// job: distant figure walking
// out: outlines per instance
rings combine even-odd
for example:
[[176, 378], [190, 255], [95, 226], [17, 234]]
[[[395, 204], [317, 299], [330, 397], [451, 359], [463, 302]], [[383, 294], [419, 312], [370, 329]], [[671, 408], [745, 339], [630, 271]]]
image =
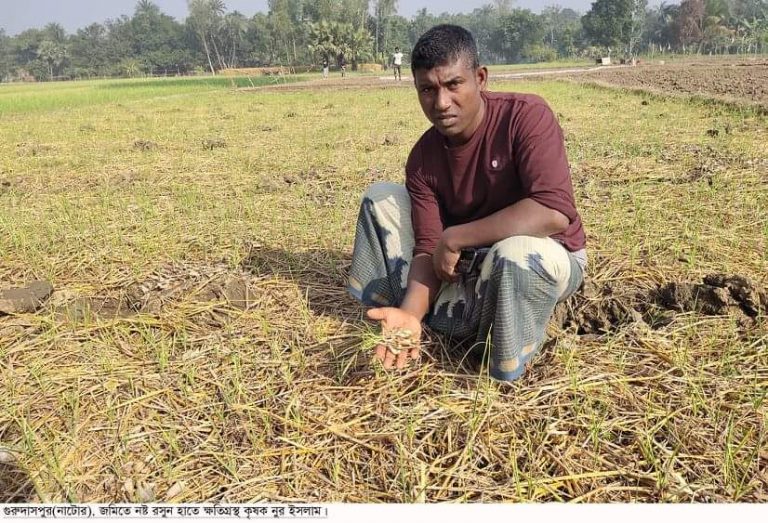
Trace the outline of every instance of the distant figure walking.
[[329, 73], [329, 61], [327, 57], [327, 56], [323, 58], [322, 65], [322, 70], [323, 78], [327, 80]]
[[343, 53], [341, 53], [338, 60], [341, 73], [341, 77], [343, 78], [345, 77], [346, 67], [346, 60]]
[[393, 66], [395, 78], [397, 81], [401, 80], [401, 70], [403, 54], [397, 46], [393, 55]]

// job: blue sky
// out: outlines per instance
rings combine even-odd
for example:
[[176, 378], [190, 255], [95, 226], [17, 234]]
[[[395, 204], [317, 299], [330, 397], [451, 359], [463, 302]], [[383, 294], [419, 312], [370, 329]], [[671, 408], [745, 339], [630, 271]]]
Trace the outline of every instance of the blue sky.
[[[31, 27], [41, 27], [50, 22], [58, 22], [70, 33], [93, 22], [102, 22], [109, 18], [116, 18], [123, 14], [131, 15], [137, 0], [0, 0], [0, 26], [11, 36]], [[409, 17], [424, 6], [432, 13], [448, 12], [468, 12], [484, 4], [491, 3], [491, 0], [399, 0], [399, 14]], [[591, 6], [591, 0], [519, 0], [513, 5], [538, 11], [545, 6], [555, 4], [585, 13]], [[249, 16], [259, 11], [267, 12], [267, 0], [225, 0], [228, 10], [237, 10]], [[187, 8], [187, 0], [153, 0], [164, 12], [180, 20], [186, 18]], [[648, 3], [657, 5], [658, 1], [652, 1]]]

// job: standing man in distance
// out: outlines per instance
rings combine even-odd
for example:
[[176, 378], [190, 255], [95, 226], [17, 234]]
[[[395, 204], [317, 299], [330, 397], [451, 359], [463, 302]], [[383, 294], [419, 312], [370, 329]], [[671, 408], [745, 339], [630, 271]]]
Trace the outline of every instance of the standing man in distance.
[[[548, 105], [537, 95], [486, 92], [487, 68], [479, 66], [476, 44], [469, 31], [455, 25], [439, 25], [422, 35], [412, 53], [411, 67], [421, 108], [432, 125], [414, 146], [406, 163], [406, 187], [391, 183], [376, 183], [365, 192], [359, 214], [348, 290], [371, 309], [367, 317], [381, 323], [384, 335], [410, 333], [415, 348], [398, 352], [382, 344], [375, 349], [375, 358], [382, 361], [385, 368], [402, 368], [419, 356], [423, 321], [436, 331], [457, 339], [473, 338], [476, 349], [485, 351], [492, 378], [508, 382], [519, 377], [545, 340], [545, 329], [557, 303], [574, 293], [581, 285], [586, 264], [585, 235], [575, 204], [562, 130]], [[470, 256], [472, 263], [464, 264], [463, 254]]]
[[393, 67], [395, 79], [399, 81], [402, 79], [401, 74], [401, 70], [403, 55], [399, 47], [395, 47], [395, 51], [393, 55]]

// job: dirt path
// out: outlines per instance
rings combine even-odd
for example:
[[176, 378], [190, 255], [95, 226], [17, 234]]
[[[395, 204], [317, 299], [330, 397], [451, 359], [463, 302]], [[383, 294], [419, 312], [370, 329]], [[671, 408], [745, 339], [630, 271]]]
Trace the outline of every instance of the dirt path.
[[[657, 93], [700, 96], [730, 102], [751, 104], [768, 108], [768, 61], [754, 60], [712, 61], [666, 64], [653, 64], [637, 66], [598, 66], [533, 70], [514, 72], [492, 72], [489, 80], [514, 80], [548, 78], [567, 78], [617, 87], [646, 90]], [[352, 76], [341, 78], [320, 79], [288, 84], [266, 86], [244, 90], [297, 92], [311, 90], [380, 89], [412, 89], [412, 78], [406, 75], [401, 82], [389, 76]]]
[[[326, 79], [317, 79], [287, 84], [279, 84], [241, 89], [243, 91], [272, 91], [295, 92], [310, 90], [329, 90], [371, 88], [387, 89], [404, 88], [412, 88], [414, 79], [409, 75], [404, 75], [402, 81], [397, 81], [390, 75], [366, 76], [352, 76], [342, 78], [337, 76]], [[607, 67], [574, 67], [570, 68], [537, 69], [514, 72], [490, 72], [490, 80], [509, 80], [544, 77], [568, 76], [593, 72]], [[622, 68], [627, 66], [611, 66], [606, 69]]]

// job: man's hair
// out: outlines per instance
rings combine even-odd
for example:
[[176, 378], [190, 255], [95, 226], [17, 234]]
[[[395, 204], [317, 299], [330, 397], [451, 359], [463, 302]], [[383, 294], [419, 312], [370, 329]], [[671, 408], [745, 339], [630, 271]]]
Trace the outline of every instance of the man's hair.
[[456, 62], [460, 59], [465, 59], [467, 65], [473, 69], [479, 68], [479, 58], [475, 40], [469, 31], [459, 26], [447, 24], [441, 24], [431, 28], [420, 37], [412, 52], [411, 61], [411, 71], [422, 70], [430, 70], [436, 67]]

